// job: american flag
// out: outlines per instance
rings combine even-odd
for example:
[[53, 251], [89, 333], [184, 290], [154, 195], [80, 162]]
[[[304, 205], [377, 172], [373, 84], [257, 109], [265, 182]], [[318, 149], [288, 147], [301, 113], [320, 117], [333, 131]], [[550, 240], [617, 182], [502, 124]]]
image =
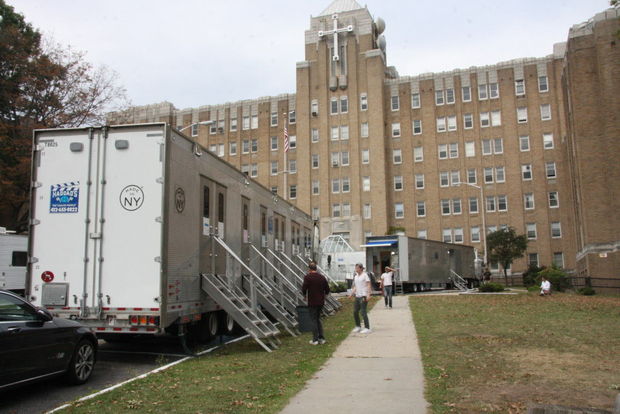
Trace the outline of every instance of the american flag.
[[289, 139], [287, 127], [285, 125], [284, 130], [284, 152], [288, 152], [289, 148]]

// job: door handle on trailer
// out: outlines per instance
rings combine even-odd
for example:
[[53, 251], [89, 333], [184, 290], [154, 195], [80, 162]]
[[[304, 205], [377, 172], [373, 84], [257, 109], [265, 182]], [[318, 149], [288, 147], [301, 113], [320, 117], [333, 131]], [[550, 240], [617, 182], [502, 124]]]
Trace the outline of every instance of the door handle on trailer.
[[21, 327], [9, 327], [7, 330], [9, 334], [15, 334], [21, 331]]

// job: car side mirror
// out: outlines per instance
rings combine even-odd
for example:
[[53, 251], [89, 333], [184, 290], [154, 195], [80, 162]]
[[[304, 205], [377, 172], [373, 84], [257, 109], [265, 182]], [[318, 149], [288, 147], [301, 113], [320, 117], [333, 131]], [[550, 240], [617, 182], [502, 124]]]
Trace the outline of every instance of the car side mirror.
[[53, 319], [53, 317], [51, 313], [47, 310], [42, 308], [38, 308], [37, 311], [38, 316], [45, 322], [54, 320]]

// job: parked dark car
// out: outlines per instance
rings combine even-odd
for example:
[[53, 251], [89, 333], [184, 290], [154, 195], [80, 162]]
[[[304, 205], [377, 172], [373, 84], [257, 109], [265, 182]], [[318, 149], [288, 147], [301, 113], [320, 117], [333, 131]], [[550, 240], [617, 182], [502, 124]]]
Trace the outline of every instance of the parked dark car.
[[97, 339], [89, 329], [74, 321], [53, 317], [47, 310], [35, 307], [19, 296], [7, 291], [0, 290], [0, 390], [37, 380], [64, 374], [70, 383], [81, 384], [87, 381], [91, 375], [96, 362], [97, 346]]

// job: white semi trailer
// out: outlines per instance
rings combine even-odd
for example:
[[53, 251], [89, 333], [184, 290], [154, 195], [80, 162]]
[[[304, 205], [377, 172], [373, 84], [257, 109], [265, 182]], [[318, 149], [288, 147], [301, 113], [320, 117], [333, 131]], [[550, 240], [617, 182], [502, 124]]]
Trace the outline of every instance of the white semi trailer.
[[[216, 333], [225, 320], [230, 330], [233, 319], [267, 350], [277, 345], [275, 319], [288, 331], [296, 335], [295, 307], [304, 303], [300, 291], [302, 274], [291, 264], [301, 257], [312, 257], [315, 227], [312, 218], [164, 123], [147, 124], [73, 129], [38, 130], [34, 133], [29, 260], [27, 284], [28, 297], [34, 304], [45, 307], [63, 317], [76, 319], [92, 327], [100, 337], [112, 340], [118, 335], [171, 333], [183, 336], [188, 330], [204, 338]], [[262, 311], [268, 312], [272, 318], [267, 318]]]
[[19, 294], [23, 294], [25, 289], [27, 260], [27, 252], [28, 236], [7, 231], [3, 228], [0, 228], [0, 288], [13, 291]]

